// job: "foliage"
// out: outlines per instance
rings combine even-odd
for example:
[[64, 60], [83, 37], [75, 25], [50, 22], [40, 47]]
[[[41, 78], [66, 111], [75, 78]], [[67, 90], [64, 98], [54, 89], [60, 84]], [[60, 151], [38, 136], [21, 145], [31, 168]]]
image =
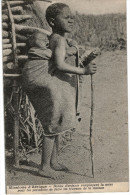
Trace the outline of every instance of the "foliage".
[[93, 47], [99, 47], [102, 49], [112, 50], [115, 49], [122, 49], [126, 47], [126, 16], [123, 14], [116, 14], [100, 15], [94, 16], [96, 15], [82, 15], [77, 12], [76, 11], [75, 18], [75, 30], [73, 33], [72, 37], [80, 44], [89, 45]]

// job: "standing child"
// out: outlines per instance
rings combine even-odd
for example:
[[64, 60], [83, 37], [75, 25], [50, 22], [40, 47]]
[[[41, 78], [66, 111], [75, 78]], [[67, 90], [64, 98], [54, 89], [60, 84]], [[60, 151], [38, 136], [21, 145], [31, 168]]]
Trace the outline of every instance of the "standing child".
[[36, 34], [35, 46], [30, 49], [29, 54], [29, 59], [24, 68], [23, 73], [23, 85], [28, 95], [31, 102], [35, 109], [42, 124], [44, 130], [44, 134], [42, 152], [41, 169], [37, 172], [42, 176], [49, 177], [54, 179], [61, 178], [59, 171], [67, 169], [62, 165], [59, 164], [57, 160], [57, 145], [58, 135], [64, 132], [75, 128], [76, 110], [77, 75], [87, 75], [96, 73], [96, 67], [95, 63], [89, 63], [86, 67], [82, 68], [77, 66], [77, 47], [75, 42], [71, 40], [67, 39], [66, 35], [73, 30], [73, 18], [70, 10], [67, 4], [60, 3], [55, 3], [48, 7], [46, 11], [46, 18], [49, 24], [52, 29], [52, 35], [48, 38], [49, 42], [45, 42], [44, 35], [39, 33]]

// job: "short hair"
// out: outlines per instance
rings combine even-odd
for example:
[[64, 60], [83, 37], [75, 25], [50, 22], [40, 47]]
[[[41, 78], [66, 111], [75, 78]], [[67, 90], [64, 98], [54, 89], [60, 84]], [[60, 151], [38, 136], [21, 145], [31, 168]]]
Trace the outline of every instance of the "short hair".
[[49, 24], [49, 20], [50, 18], [54, 18], [59, 14], [60, 14], [63, 9], [63, 8], [68, 7], [69, 9], [69, 6], [63, 3], [55, 3], [51, 5], [47, 8], [46, 13], [46, 19]]

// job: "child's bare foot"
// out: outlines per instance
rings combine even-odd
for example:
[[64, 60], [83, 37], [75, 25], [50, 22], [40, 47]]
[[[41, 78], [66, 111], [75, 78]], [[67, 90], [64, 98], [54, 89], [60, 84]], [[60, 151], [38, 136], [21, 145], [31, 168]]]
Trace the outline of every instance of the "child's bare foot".
[[62, 165], [61, 164], [57, 162], [53, 162], [52, 164], [51, 162], [51, 167], [56, 171], [69, 171], [69, 170], [66, 166]]
[[38, 174], [43, 177], [45, 177], [57, 180], [60, 179], [61, 179], [65, 176], [62, 174], [61, 174], [58, 172], [54, 170], [50, 167], [46, 166], [44, 166], [44, 168], [38, 170]]

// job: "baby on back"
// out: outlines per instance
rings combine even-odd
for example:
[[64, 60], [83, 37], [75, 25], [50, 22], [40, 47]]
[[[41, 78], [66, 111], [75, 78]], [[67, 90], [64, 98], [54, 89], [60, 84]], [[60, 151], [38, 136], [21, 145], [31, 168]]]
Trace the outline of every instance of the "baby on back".
[[33, 47], [38, 47], [43, 48], [47, 46], [48, 46], [49, 40], [48, 39], [48, 35], [47, 35], [44, 33], [37, 31], [33, 33], [31, 37], [30, 36], [27, 42], [27, 43], [30, 48]]
[[47, 59], [45, 58], [49, 59], [51, 57], [52, 53], [50, 49], [49, 48], [49, 39], [48, 35], [45, 34], [41, 32], [36, 31], [38, 32], [36, 32], [29, 38], [27, 43], [28, 49], [28, 57], [32, 59], [40, 58]]

